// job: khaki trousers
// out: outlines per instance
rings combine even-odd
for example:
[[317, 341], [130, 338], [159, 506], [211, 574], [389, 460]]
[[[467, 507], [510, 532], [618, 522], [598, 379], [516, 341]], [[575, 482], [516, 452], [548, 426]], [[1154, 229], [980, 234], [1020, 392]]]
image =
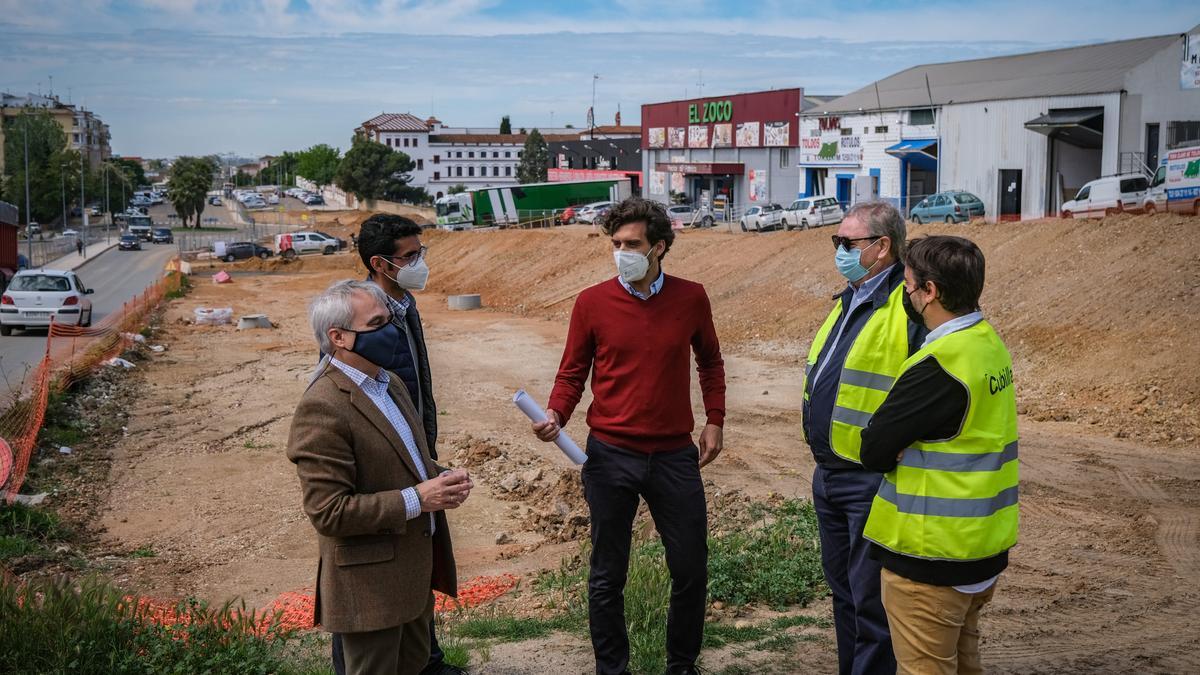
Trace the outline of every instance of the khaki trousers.
[[977, 675], [983, 673], [979, 649], [979, 614], [982, 607], [993, 598], [995, 585], [980, 593], [971, 595], [962, 593], [949, 586], [937, 586], [916, 582], [884, 569], [881, 574], [882, 600], [888, 619], [897, 665], [897, 673], [901, 675]]
[[418, 618], [401, 625], [377, 631], [341, 634], [347, 675], [417, 675], [428, 663], [430, 652], [430, 624], [433, 615], [434, 599], [431, 592], [426, 608]]

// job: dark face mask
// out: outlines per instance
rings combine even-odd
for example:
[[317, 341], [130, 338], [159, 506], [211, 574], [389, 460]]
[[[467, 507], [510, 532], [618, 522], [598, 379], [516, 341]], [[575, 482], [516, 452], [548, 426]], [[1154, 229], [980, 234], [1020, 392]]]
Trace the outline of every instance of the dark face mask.
[[384, 325], [372, 330], [357, 331], [349, 329], [341, 329], [357, 335], [353, 346], [350, 351], [361, 356], [370, 362], [386, 370], [396, 370], [404, 361], [406, 338], [395, 324], [390, 321]]
[[[924, 322], [923, 313], [924, 309], [928, 307], [928, 302], [919, 312], [912, 303], [910, 293], [905, 290], [902, 300], [902, 305], [905, 312], [910, 321], [920, 326], [925, 326]], [[915, 289], [911, 292], [915, 293], [917, 289]]]

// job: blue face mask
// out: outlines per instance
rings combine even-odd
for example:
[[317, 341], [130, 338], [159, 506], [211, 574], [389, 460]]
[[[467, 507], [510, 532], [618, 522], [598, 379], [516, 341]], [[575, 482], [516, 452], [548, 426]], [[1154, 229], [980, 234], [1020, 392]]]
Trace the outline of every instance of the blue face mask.
[[[865, 267], [861, 264], [861, 252], [875, 245], [881, 239], [878, 239], [864, 249], [847, 249], [843, 246], [838, 246], [835, 258], [835, 263], [840, 273], [852, 283], [856, 283], [869, 274], [871, 268]], [[878, 261], [871, 265], [872, 269]]]
[[349, 329], [341, 329], [347, 332], [356, 333], [356, 338], [354, 344], [350, 351], [361, 356], [370, 362], [386, 370], [394, 370], [404, 363], [407, 352], [406, 338], [395, 324], [390, 321], [379, 328], [363, 331], [357, 331]]

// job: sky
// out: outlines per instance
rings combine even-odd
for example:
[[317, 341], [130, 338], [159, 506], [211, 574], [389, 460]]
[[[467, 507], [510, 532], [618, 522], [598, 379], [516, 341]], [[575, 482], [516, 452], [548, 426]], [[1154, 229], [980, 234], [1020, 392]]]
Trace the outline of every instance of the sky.
[[95, 111], [110, 126], [114, 154], [149, 157], [233, 152], [247, 157], [327, 143], [346, 150], [355, 126], [381, 112], [409, 112], [422, 117], [433, 114], [449, 126], [497, 126], [502, 115], [511, 115], [514, 127], [585, 126], [595, 74], [596, 123], [611, 123], [619, 106], [623, 124], [638, 124], [641, 104], [682, 98], [801, 86], [810, 94], [844, 94], [909, 66], [1153, 35], [1181, 33], [1200, 23], [1200, 9], [1179, 0], [1110, 1], [868, 0], [852, 3], [781, 2], [777, 0], [625, 0], [556, 2], [477, 0], [0, 0], [0, 91], [53, 93]]

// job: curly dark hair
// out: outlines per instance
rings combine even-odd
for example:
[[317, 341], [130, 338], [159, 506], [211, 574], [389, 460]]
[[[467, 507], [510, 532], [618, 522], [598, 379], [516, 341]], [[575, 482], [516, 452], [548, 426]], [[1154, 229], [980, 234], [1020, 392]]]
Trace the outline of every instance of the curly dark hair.
[[646, 225], [646, 235], [651, 247], [661, 241], [666, 243], [663, 254], [660, 258], [665, 256], [674, 241], [675, 235], [670, 219], [664, 206], [658, 202], [637, 197], [629, 197], [611, 208], [601, 221], [601, 229], [606, 235], [611, 236], [624, 225], [643, 221]]
[[360, 257], [365, 267], [370, 270], [370, 259], [375, 256], [389, 257], [396, 253], [396, 240], [421, 235], [422, 227], [406, 217], [397, 215], [378, 213], [365, 220], [360, 227], [357, 246]]

